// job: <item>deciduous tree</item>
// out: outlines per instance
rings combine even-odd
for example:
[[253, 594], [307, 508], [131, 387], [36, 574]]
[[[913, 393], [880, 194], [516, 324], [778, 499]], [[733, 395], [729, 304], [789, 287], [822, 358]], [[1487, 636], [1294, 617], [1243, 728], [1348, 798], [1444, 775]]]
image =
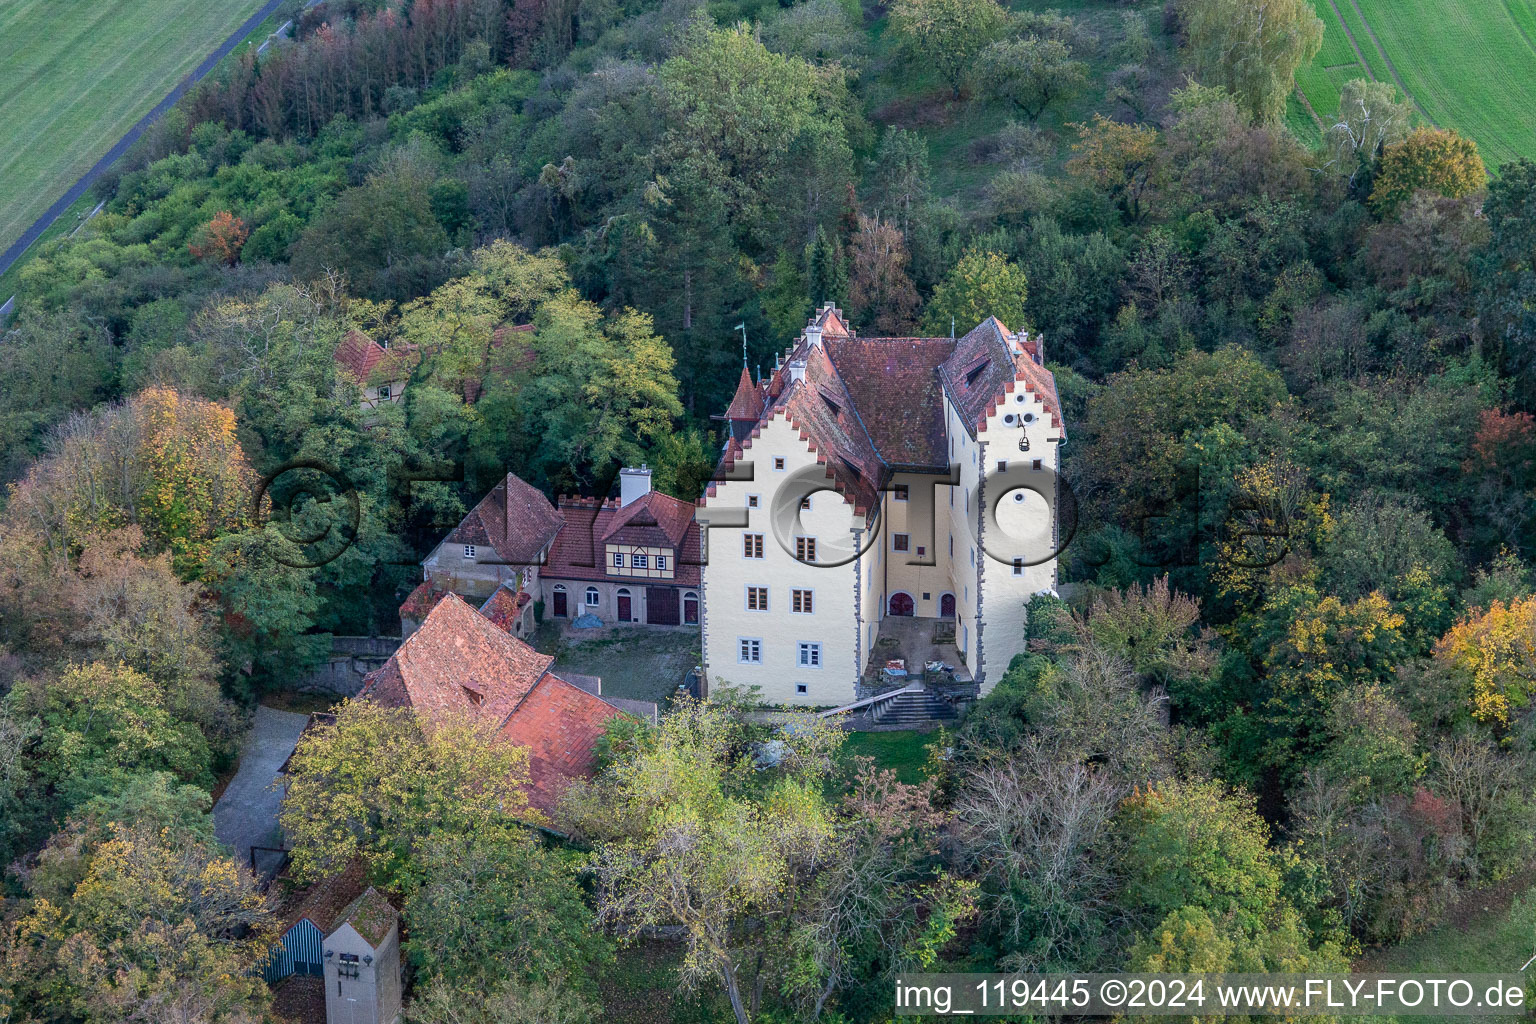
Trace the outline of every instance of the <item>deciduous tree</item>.
[[1467, 679], [1472, 687], [1472, 714], [1480, 721], [1508, 724], [1512, 713], [1526, 709], [1536, 691], [1536, 597], [1527, 597], [1509, 602], [1495, 601], [1486, 611], [1472, 615], [1452, 628], [1436, 646], [1435, 656]]
[[676, 923], [685, 928], [680, 978], [689, 987], [712, 978], [724, 987], [738, 1024], [748, 1024], [755, 999], [744, 980], [762, 947], [763, 929], [781, 930], [800, 894], [798, 881], [831, 851], [836, 828], [825, 790], [838, 735], [813, 725], [782, 735], [779, 765], [761, 776], [751, 768], [754, 754], [730, 709], [715, 701], [677, 705], [637, 755], [616, 764], [583, 801], [569, 827], [595, 841], [593, 864], [598, 880], [598, 911], [601, 922], [632, 934], [636, 928]]
[[195, 258], [208, 260], [230, 266], [237, 264], [249, 232], [243, 220], [228, 211], [221, 211], [202, 227], [197, 238], [189, 244], [190, 254]]
[[907, 272], [908, 254], [901, 233], [892, 225], [861, 214], [851, 247], [851, 273], [847, 301], [850, 313], [873, 333], [898, 336], [910, 332], [920, 300]]
[[1144, 125], [1125, 125], [1095, 114], [1092, 124], [1074, 124], [1079, 139], [1072, 145], [1076, 155], [1067, 163], [1069, 171], [1091, 182], [1118, 204], [1129, 223], [1139, 223], [1146, 214], [1144, 203], [1158, 183], [1160, 172], [1157, 129]]
[[954, 96], [958, 97], [960, 87], [974, 58], [1004, 30], [1007, 14], [995, 0], [895, 0], [891, 8], [891, 27], [913, 58], [936, 70], [950, 86]]
[[995, 317], [1011, 331], [1018, 332], [1029, 328], [1025, 307], [1028, 293], [1028, 283], [1023, 269], [999, 252], [973, 250], [966, 253], [937, 287], [925, 311], [923, 322], [925, 331], [934, 335], [947, 335], [953, 329], [958, 336], [977, 326], [989, 316]]
[[293, 754], [280, 820], [294, 847], [294, 870], [303, 880], [325, 877], [360, 857], [375, 881], [397, 886], [408, 877], [426, 842], [435, 834], [469, 836], [541, 817], [527, 803], [528, 757], [526, 749], [496, 740], [482, 726], [448, 719], [427, 721], [408, 708], [392, 708], [367, 700], [346, 702], [338, 709], [335, 724], [307, 732]]
[[1186, 38], [1186, 51], [1198, 77], [1207, 84], [1220, 86], [1230, 91], [1253, 122], [1278, 123], [1284, 114], [1286, 99], [1294, 88], [1295, 71], [1318, 53], [1323, 37], [1323, 23], [1307, 0], [1183, 0], [1177, 5]]
[[1370, 198], [1371, 208], [1383, 215], [1392, 215], [1417, 191], [1421, 189], [1452, 198], [1469, 195], [1483, 188], [1487, 181], [1486, 171], [1474, 141], [1460, 136], [1449, 130], [1423, 127], [1414, 131], [1401, 141], [1386, 146], [1382, 151]]
[[972, 74], [979, 90], [988, 98], [1008, 103], [1033, 124], [1051, 103], [1070, 98], [1086, 82], [1086, 63], [1075, 59], [1072, 49], [1060, 39], [1030, 35], [1024, 37], [994, 42], [978, 55]]

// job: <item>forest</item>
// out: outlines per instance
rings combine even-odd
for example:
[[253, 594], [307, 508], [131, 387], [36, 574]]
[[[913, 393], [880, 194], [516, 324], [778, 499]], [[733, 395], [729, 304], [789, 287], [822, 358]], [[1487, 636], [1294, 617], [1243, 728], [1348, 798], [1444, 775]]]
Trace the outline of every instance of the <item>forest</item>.
[[[301, 882], [354, 862], [402, 908], [412, 1024], [684, 1020], [886, 1022], [892, 977], [903, 971], [1334, 971], [1437, 926], [1469, 894], [1529, 880], [1536, 845], [1536, 163], [1516, 159], [1489, 173], [1471, 140], [1425, 123], [1386, 82], [1351, 80], [1322, 139], [1301, 142], [1285, 124], [1296, 72], [1317, 54], [1323, 29], [1307, 0], [1153, 2], [945, 0], [330, 0], [297, 14], [291, 43], [234, 61], [189, 94], [98, 187], [104, 212], [26, 263], [0, 358], [0, 1021], [237, 1023], [275, 1019], [257, 964], [276, 926], [270, 895], [212, 834], [210, 793], [231, 774], [251, 709], [324, 661], [332, 636], [392, 633], [423, 556], [509, 468], [548, 493], [603, 493], [619, 467], [647, 461], [661, 490], [692, 501], [712, 474], [740, 358], [766, 369], [821, 302], [836, 301], [866, 336], [949, 336], [989, 316], [1041, 335], [1066, 413], [1075, 534], [1061, 561], [1072, 597], [1031, 602], [1029, 648], [955, 729], [935, 733], [916, 784], [855, 756], [841, 731], [807, 726], [776, 769], [756, 772], [749, 693], [676, 703], [654, 728], [616, 728], [603, 742], [602, 771], [531, 832], [523, 752], [356, 701], [297, 755], [283, 813]], [[403, 400], [370, 410], [333, 353], [354, 330], [412, 356]], [[319, 464], [342, 470], [359, 509], [344, 548], [317, 566], [300, 550], [336, 510], [282, 473]], [[639, 972], [669, 997], [664, 1014], [611, 981]], [[645, 929], [685, 926], [659, 953]]]

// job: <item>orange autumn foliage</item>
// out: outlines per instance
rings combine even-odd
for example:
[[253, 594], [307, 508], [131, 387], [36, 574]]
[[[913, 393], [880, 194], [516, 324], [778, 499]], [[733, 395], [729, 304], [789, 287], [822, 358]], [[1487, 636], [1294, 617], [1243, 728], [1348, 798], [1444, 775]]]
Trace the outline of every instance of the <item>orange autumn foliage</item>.
[[237, 263], [249, 232], [243, 221], [228, 211], [221, 211], [202, 227], [197, 240], [189, 243], [189, 251], [195, 258], [216, 261], [231, 267]]
[[1505, 603], [1496, 600], [1487, 611], [1471, 616], [1454, 626], [1437, 644], [1435, 654], [1442, 662], [1465, 674], [1471, 684], [1473, 716], [1482, 721], [1508, 723], [1511, 711], [1526, 708], [1536, 690], [1536, 595]]

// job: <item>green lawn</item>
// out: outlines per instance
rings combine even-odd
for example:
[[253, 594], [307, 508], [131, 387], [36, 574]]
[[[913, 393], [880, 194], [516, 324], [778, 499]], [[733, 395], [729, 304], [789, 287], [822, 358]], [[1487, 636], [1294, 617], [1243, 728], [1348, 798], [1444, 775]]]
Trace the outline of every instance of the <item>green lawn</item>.
[[0, 249], [7, 247], [137, 121], [261, 6], [261, 0], [8, 0], [0, 6], [0, 197]]
[[[1467, 894], [1448, 923], [1397, 946], [1370, 951], [1352, 966], [1356, 972], [1434, 975], [1453, 973], [1514, 974], [1536, 951], [1536, 888], [1511, 902], [1510, 897], [1521, 890], [1507, 882], [1484, 891]], [[1413, 1019], [1424, 1024], [1443, 1019], [1446, 1024], [1509, 1021], [1510, 1017], [1449, 1016], [1444, 1018], [1420, 1017]]]
[[844, 748], [849, 755], [866, 756], [873, 758], [877, 767], [894, 771], [901, 782], [914, 785], [922, 782], [927, 776], [927, 744], [935, 738], [935, 734], [912, 731], [894, 731], [890, 732], [853, 732], [848, 735]]
[[1313, 0], [1326, 29], [1322, 49], [1311, 64], [1297, 72], [1298, 85], [1317, 114], [1325, 119], [1337, 111], [1339, 88], [1351, 78], [1367, 77], [1400, 85], [1432, 121], [1475, 139], [1490, 168], [1520, 156], [1536, 157], [1536, 0]]

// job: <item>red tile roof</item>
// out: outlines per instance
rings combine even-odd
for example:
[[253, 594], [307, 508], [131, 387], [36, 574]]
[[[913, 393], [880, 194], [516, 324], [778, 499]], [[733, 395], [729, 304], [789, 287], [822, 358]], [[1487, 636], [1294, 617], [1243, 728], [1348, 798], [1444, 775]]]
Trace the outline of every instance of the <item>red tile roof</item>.
[[505, 631], [512, 632], [522, 610], [530, 602], [530, 595], [525, 591], [515, 590], [504, 583], [481, 605], [480, 613]]
[[398, 380], [409, 376], [411, 369], [410, 363], [418, 356], [415, 347], [408, 345], [387, 348], [363, 333], [354, 329], [348, 331], [334, 352], [334, 358], [343, 372], [361, 386], [376, 380], [383, 381]]
[[[1021, 386], [1040, 399], [1055, 428], [1064, 427], [1053, 375], [1041, 364], [1039, 340], [1019, 341], [992, 316], [961, 338], [856, 338], [839, 311], [827, 303], [810, 322], [822, 329], [822, 345], [812, 347], [803, 336], [762, 387], [767, 399], [760, 422], [739, 442], [733, 437], [722, 454], [720, 476], [747, 453], [765, 422], [784, 414], [826, 470], [831, 486], [862, 515], [868, 513], [891, 474], [898, 471], [943, 472], [948, 463], [942, 395], [947, 392], [973, 435], [1009, 393]], [[806, 363], [803, 383], [793, 383], [788, 366], [797, 360]], [[712, 482], [700, 502], [704, 503], [717, 492]]]
[[609, 720], [624, 712], [604, 700], [553, 675], [546, 675], [501, 726], [498, 735], [507, 741], [530, 748], [530, 778], [529, 803], [549, 815], [555, 809], [561, 793], [571, 780], [589, 774], [594, 758], [594, 747]]
[[537, 563], [539, 555], [561, 529], [563, 520], [545, 495], [512, 473], [508, 473], [505, 479], [489, 492], [445, 539], [444, 543], [489, 546], [503, 563], [513, 565], [529, 565]]
[[399, 607], [401, 617], [421, 621], [449, 591], [437, 589], [429, 579], [417, 586]]
[[500, 738], [530, 748], [530, 803], [543, 812], [551, 812], [568, 781], [591, 770], [593, 747], [608, 720], [624, 711], [549, 672], [552, 657], [539, 653], [452, 594], [447, 596], [432, 610], [418, 631], [405, 641], [385, 665], [366, 677], [361, 695], [392, 706], [409, 706], [421, 714], [463, 716], [486, 723]]
[[723, 418], [730, 420], [756, 421], [761, 416], [765, 403], [761, 388], [753, 384], [748, 370], [744, 367], [733, 399]]
[[653, 490], [644, 497], [620, 508], [617, 500], [561, 497], [559, 511], [564, 523], [541, 573], [546, 579], [617, 580], [621, 577], [606, 574], [605, 544], [610, 543], [665, 547], [674, 549], [673, 579], [621, 578], [627, 582], [642, 585], [698, 587], [700, 580], [700, 538], [692, 504]]
[[365, 383], [374, 369], [383, 359], [387, 352], [384, 347], [363, 333], [354, 329], [349, 330], [337, 347], [334, 354], [335, 361], [359, 384]]
[[553, 659], [506, 632], [452, 593], [438, 602], [416, 632], [404, 642], [386, 664], [365, 677], [362, 694], [391, 706], [409, 706], [426, 715], [448, 714], [500, 721], [510, 714], [548, 668]]

